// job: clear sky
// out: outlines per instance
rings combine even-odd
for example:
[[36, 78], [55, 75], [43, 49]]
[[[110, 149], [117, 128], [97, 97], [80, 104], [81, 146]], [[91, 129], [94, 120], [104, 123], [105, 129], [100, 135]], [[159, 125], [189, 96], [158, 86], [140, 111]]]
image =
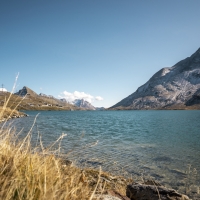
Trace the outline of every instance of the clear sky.
[[23, 86], [27, 86], [39, 94], [40, 92], [57, 97], [61, 96], [65, 96], [72, 99], [78, 96], [82, 96], [91, 100], [94, 106], [102, 106], [107, 107], [111, 106], [132, 93], [140, 86], [146, 82], [155, 72], [164, 67], [170, 67], [179, 61], [189, 56], [197, 50], [200, 46], [200, 1], [196, 0], [77, 0], [0, 0], [0, 84], [4, 83], [6, 90], [11, 91], [16, 74], [20, 73], [17, 86], [17, 90], [21, 89]]

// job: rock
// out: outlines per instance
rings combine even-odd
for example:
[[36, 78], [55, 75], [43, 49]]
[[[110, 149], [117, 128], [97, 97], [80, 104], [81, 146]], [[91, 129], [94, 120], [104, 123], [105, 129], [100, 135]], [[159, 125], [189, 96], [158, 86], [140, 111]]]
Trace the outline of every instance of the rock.
[[61, 164], [66, 166], [70, 166], [74, 163], [73, 162], [67, 159], [65, 158], [67, 157], [62, 156], [58, 156], [60, 159]]
[[200, 89], [198, 89], [193, 95], [186, 103], [185, 105], [187, 106], [191, 106], [196, 104], [200, 104]]
[[131, 184], [127, 186], [127, 188], [126, 195], [132, 200], [189, 200], [188, 196], [180, 194], [174, 190], [173, 189], [169, 189], [165, 187], [162, 186], [148, 185], [143, 184], [139, 183], [134, 183], [136, 184]]
[[144, 185], [149, 185], [162, 186], [160, 183], [153, 180], [148, 180], [144, 182]]
[[64, 159], [66, 160], [63, 161], [65, 165], [70, 166], [74, 163], [73, 162], [69, 160]]
[[38, 96], [34, 91], [29, 88], [25, 86], [22, 88], [22, 89], [15, 93], [13, 94], [21, 96], [30, 95], [34, 97], [37, 97]]

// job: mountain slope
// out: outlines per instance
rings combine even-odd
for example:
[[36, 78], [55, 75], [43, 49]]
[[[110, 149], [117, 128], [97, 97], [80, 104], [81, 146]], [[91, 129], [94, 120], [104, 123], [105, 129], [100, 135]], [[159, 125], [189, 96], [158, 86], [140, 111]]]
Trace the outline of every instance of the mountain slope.
[[[143, 85], [137, 89], [137, 91], [122, 100], [109, 109], [171, 109], [188, 109], [185, 107], [195, 105], [200, 108], [198, 101], [193, 100], [200, 94], [197, 91], [200, 89], [200, 47], [194, 54], [187, 58], [179, 62], [173, 66], [169, 68], [164, 68], [160, 70], [156, 73]], [[195, 96], [196, 91], [198, 94]]]
[[54, 97], [50, 95], [41, 94], [41, 92], [39, 95], [28, 87], [24, 86], [23, 88], [14, 94], [11, 100], [10, 105], [11, 103], [15, 105], [16, 103], [22, 100], [22, 98], [24, 98], [22, 102], [20, 103], [19, 108], [20, 110], [24, 109], [22, 110], [78, 110], [82, 109], [76, 106], [63, 101]]
[[22, 89], [15, 93], [15, 95], [23, 96], [28, 95], [34, 96], [34, 97], [38, 96], [37, 93], [36, 93], [32, 90], [29, 88], [25, 86], [22, 88]]

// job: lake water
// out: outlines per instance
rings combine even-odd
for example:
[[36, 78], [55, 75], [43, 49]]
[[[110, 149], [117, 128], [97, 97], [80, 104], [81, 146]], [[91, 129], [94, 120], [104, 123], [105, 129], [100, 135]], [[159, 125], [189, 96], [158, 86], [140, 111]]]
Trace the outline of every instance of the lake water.
[[[195, 196], [199, 200], [198, 190], [200, 183], [200, 111], [181, 111], [175, 111], [72, 111], [42, 111], [37, 118], [36, 123], [33, 129], [33, 142], [35, 142], [39, 131], [42, 136], [43, 144], [47, 145], [53, 142], [63, 133], [68, 135], [62, 139], [62, 152], [66, 154], [70, 160], [73, 160], [77, 165], [86, 166], [97, 168], [100, 166], [104, 170], [117, 174], [125, 175], [137, 179], [154, 179], [166, 186], [183, 192], [187, 189], [191, 196]], [[15, 120], [14, 124], [18, 129], [24, 127], [24, 132], [27, 132], [30, 128], [38, 111], [28, 111], [29, 117]], [[187, 185], [191, 185], [189, 189]]]

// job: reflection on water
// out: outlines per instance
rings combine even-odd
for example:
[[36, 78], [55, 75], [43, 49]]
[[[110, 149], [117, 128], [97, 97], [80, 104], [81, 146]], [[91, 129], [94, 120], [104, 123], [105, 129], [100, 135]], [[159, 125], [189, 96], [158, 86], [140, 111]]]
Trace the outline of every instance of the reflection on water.
[[[44, 145], [48, 145], [57, 139], [63, 133], [68, 135], [62, 140], [62, 152], [68, 155], [69, 159], [74, 160], [79, 165], [97, 167], [101, 165], [103, 169], [114, 173], [118, 173], [130, 176], [137, 177], [145, 176], [153, 178], [160, 182], [166, 186], [171, 186], [181, 192], [185, 192], [187, 186], [186, 182], [194, 186], [194, 190], [198, 191], [196, 185], [200, 186], [200, 177], [198, 173], [200, 169], [200, 111], [103, 111], [76, 111], [72, 112], [66, 111], [42, 111], [38, 117], [33, 130], [33, 143], [35, 139], [35, 142], [39, 132], [41, 134]], [[28, 111], [29, 117], [15, 120], [14, 124], [19, 129], [23, 127], [26, 133], [30, 128], [38, 111]]]

